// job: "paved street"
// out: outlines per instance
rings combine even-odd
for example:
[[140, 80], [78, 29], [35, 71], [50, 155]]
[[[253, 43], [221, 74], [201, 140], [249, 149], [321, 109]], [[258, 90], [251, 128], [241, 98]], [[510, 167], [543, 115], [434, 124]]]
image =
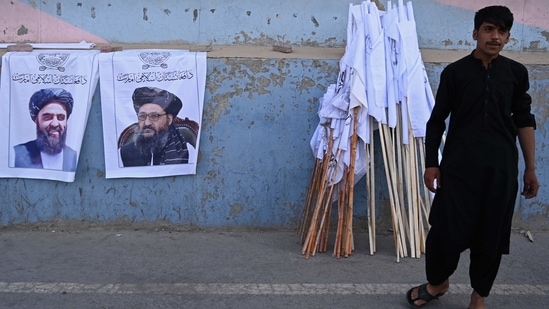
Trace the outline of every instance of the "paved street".
[[[423, 267], [425, 259], [402, 258], [397, 264], [391, 233], [377, 235], [377, 252], [372, 257], [369, 253], [368, 233], [355, 231], [355, 249], [350, 257], [335, 259], [330, 252], [318, 253], [307, 260], [301, 253], [297, 233], [289, 230], [228, 229], [206, 230], [148, 226], [137, 227], [121, 226], [62, 226], [38, 225], [0, 228], [0, 308], [190, 308], [408, 308], [404, 295], [407, 289], [424, 281]], [[549, 231], [532, 231], [533, 243], [526, 237], [523, 231], [513, 231], [511, 255], [505, 256], [492, 294], [487, 301], [489, 308], [518, 308], [527, 309], [546, 308], [549, 301], [549, 269], [546, 265], [549, 251]], [[451, 291], [440, 299], [430, 304], [427, 308], [466, 309], [470, 292], [467, 270], [468, 255], [464, 253], [458, 270], [451, 279]]]

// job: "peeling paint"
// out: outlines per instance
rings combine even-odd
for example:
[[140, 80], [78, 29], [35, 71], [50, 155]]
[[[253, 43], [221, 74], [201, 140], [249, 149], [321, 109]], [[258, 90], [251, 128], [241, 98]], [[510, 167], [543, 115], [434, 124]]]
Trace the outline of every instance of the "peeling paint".
[[315, 81], [311, 78], [307, 76], [305, 76], [301, 81], [299, 85], [298, 89], [300, 92], [300, 94], [304, 92], [304, 91], [308, 91], [308, 90], [316, 85]]
[[56, 13], [58, 16], [62, 16], [61, 3], [58, 2], [56, 5]]
[[320, 91], [325, 92], [326, 92], [327, 88], [325, 85], [321, 84], [317, 84], [317, 87]]
[[531, 41], [529, 45], [529, 48], [532, 50], [537, 50], [539, 47], [540, 41]]
[[21, 25], [19, 29], [17, 31], [17, 35], [24, 35], [28, 34], [28, 28], [27, 28], [23, 25]]
[[[330, 37], [323, 41], [313, 40], [312, 38], [298, 42], [293, 43], [286, 39], [286, 35], [279, 35], [275, 37], [266, 35], [261, 32], [260, 36], [255, 38], [242, 30], [239, 34], [234, 36], [231, 44], [238, 45], [259, 45], [263, 46], [274, 45], [293, 45], [297, 46], [320, 47], [338, 47], [338, 37]], [[315, 35], [315, 32], [312, 32], [313, 36]]]
[[[331, 65], [330, 62], [321, 60], [313, 60], [312, 63], [312, 67], [320, 71], [318, 72], [324, 74], [320, 76], [323, 80], [324, 79], [329, 76], [331, 76], [334, 72], [338, 72], [339, 70], [339, 65]], [[304, 66], [305, 67], [309, 66], [307, 64], [302, 62], [303, 67]]]
[[523, 49], [526, 51], [534, 51], [538, 52], [543, 51], [547, 51], [547, 48], [542, 47], [540, 46], [541, 42], [539, 41], [531, 41], [529, 45], [529, 47]]
[[549, 31], [543, 31], [540, 33], [544, 38], [545, 36], [546, 41], [548, 41], [549, 43]]
[[549, 81], [549, 72], [543, 71], [530, 66], [528, 67], [530, 74], [531, 88], [531, 92], [533, 105], [536, 111], [536, 121], [538, 125], [538, 129], [537, 131], [541, 133], [540, 126], [543, 126], [548, 123], [549, 115], [549, 104], [545, 104], [549, 101], [549, 83], [540, 81]]
[[302, 46], [315, 47], [319, 47], [323, 46], [328, 47], [333, 47], [338, 46], [337, 41], [338, 43], [338, 38], [334, 37], [330, 37], [322, 41], [313, 40], [312, 38], [307, 39], [303, 39], [300, 41], [300, 45]]
[[269, 77], [270, 77], [271, 82], [273, 83], [273, 87], [282, 87], [284, 83], [285, 78], [281, 75], [280, 74], [270, 73]]
[[233, 218], [240, 214], [243, 210], [244, 209], [243, 205], [236, 203], [237, 204], [232, 204], [231, 207], [230, 214]]
[[442, 42], [444, 46], [452, 46], [453, 44], [453, 43], [450, 39], [446, 39], [448, 40], [445, 40]]
[[315, 27], [319, 27], [319, 23], [318, 22], [314, 16], [311, 16], [311, 20], [313, 24]]
[[209, 170], [207, 173], [207, 177], [206, 175], [205, 180], [212, 181], [214, 181], [217, 177], [219, 175], [219, 171], [215, 170]]
[[196, 22], [197, 18], [198, 20], [199, 13], [198, 9], [194, 9], [193, 12], [193, 22]]
[[271, 92], [271, 91], [265, 89], [265, 88], [270, 86], [271, 84], [271, 80], [261, 76], [262, 77], [257, 78], [257, 93], [261, 95], [268, 94], [272, 93]]
[[222, 114], [226, 114], [231, 106], [231, 105], [226, 94], [217, 94], [212, 97], [212, 106], [204, 111], [204, 117], [208, 118], [210, 124], [215, 125], [220, 119]]

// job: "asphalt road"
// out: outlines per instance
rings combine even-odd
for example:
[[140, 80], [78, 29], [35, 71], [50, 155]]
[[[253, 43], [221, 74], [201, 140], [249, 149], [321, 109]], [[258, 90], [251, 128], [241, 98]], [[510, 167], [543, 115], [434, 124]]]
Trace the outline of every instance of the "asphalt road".
[[[354, 232], [355, 248], [350, 257], [337, 259], [329, 252], [319, 253], [307, 259], [302, 255], [297, 233], [289, 230], [226, 229], [222, 230], [205, 230], [147, 226], [137, 227], [121, 226], [61, 226], [43, 224], [39, 225], [0, 228], [0, 308], [94, 308], [309, 308], [408, 308], [404, 295], [409, 288], [424, 281], [424, 258], [402, 258], [397, 262], [391, 233], [377, 235], [377, 253], [369, 255], [368, 233], [358, 231]], [[549, 305], [549, 269], [546, 265], [549, 251], [549, 231], [532, 231], [533, 242], [526, 237], [524, 231], [513, 231], [511, 254], [504, 257], [501, 269], [487, 304], [489, 308], [546, 309]], [[429, 304], [427, 308], [466, 309], [471, 291], [468, 276], [468, 252], [464, 252], [458, 269], [451, 279], [451, 290], [444, 297]]]

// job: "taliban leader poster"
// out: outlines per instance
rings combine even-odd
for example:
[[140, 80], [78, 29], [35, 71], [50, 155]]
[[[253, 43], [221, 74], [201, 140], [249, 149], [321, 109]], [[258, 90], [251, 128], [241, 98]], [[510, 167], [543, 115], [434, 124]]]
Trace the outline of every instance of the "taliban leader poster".
[[99, 62], [105, 160], [106, 170], [106, 178], [141, 178], [196, 174], [206, 76], [206, 53], [181, 50], [129, 50], [101, 54]]
[[29, 178], [54, 180], [68, 182], [74, 181], [84, 134], [93, 96], [99, 76], [98, 67], [98, 59], [99, 51], [89, 50], [35, 50], [31, 52], [7, 52], [2, 58], [2, 69], [0, 83], [0, 104], [3, 111], [0, 115], [0, 140], [4, 144], [0, 153], [0, 177]]

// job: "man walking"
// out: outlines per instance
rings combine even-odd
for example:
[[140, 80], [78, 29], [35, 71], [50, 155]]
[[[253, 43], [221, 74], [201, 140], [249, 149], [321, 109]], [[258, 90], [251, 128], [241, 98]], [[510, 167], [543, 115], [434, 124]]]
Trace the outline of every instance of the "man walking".
[[[509, 40], [513, 19], [511, 11], [505, 6], [488, 6], [475, 13], [473, 36], [477, 43], [475, 50], [469, 55], [447, 66], [442, 72], [435, 105], [427, 125], [426, 136], [426, 167], [424, 178], [427, 188], [435, 194], [429, 219], [431, 227], [426, 242], [426, 275], [428, 283], [410, 289], [406, 296], [411, 307], [418, 308], [441, 296], [449, 290], [449, 278], [457, 268], [460, 255], [466, 248], [470, 250], [469, 274], [473, 290], [468, 307], [472, 309], [486, 308], [484, 300], [489, 294], [499, 269], [502, 254], [508, 254], [512, 219], [518, 188], [518, 152], [516, 141], [518, 135], [525, 165], [522, 194], [527, 198], [536, 197], [539, 186], [535, 171], [535, 151], [534, 132], [536, 125], [534, 116], [531, 112], [531, 98], [528, 94], [529, 82], [527, 69], [521, 64], [498, 54]], [[449, 114], [450, 118], [442, 159], [439, 166], [438, 152]]]

